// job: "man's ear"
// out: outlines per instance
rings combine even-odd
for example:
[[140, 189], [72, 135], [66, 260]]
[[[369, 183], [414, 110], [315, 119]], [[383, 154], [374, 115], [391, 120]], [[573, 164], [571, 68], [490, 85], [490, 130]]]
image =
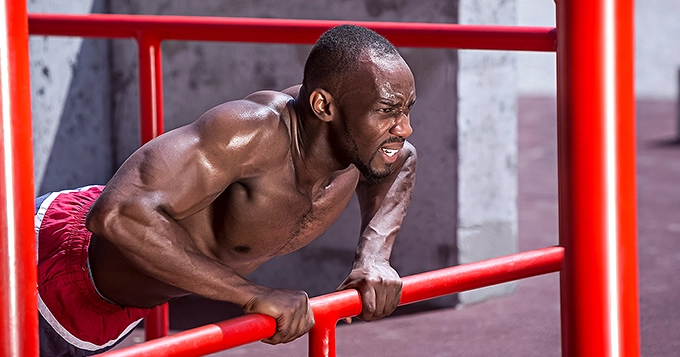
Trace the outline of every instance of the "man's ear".
[[310, 106], [312, 110], [319, 119], [326, 122], [330, 122], [335, 114], [335, 110], [334, 103], [332, 96], [326, 91], [322, 89], [318, 88], [311, 92], [309, 99], [310, 101]]

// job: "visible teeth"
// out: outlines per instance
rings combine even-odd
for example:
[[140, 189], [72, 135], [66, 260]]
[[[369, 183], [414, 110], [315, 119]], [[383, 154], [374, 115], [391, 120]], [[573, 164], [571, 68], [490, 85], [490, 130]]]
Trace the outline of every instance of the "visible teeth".
[[384, 148], [382, 148], [382, 150], [386, 155], [390, 157], [394, 155], [399, 151], [397, 150], [390, 149]]

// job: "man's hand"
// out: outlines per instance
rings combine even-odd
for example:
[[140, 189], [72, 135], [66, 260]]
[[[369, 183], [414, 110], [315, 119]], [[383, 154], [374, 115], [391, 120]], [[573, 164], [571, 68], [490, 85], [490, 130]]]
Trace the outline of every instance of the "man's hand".
[[390, 314], [395, 310], [398, 305], [401, 296], [402, 282], [397, 272], [387, 263], [381, 263], [362, 268], [354, 268], [346, 279], [336, 290], [343, 290], [353, 288], [358, 290], [362, 299], [362, 312], [358, 317], [365, 321], [369, 321], [381, 318]]
[[290, 342], [300, 337], [309, 331], [314, 325], [314, 318], [309, 301], [308, 295], [304, 291], [300, 291], [280, 289], [268, 289], [262, 293], [251, 298], [243, 307], [245, 314], [259, 313], [270, 316], [276, 320], [277, 326], [276, 334], [269, 338], [262, 341], [266, 343], [273, 344]]

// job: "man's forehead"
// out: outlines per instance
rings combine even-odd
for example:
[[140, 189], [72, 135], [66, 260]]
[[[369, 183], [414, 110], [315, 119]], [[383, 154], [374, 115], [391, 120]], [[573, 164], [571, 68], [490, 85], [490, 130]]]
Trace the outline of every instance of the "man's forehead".
[[383, 53], [376, 50], [367, 49], [361, 52], [363, 53], [359, 57], [359, 66], [368, 69], [372, 69], [380, 71], [390, 71], [397, 67], [404, 66], [408, 67], [403, 59], [399, 54]]
[[373, 75], [374, 83], [378, 92], [379, 97], [383, 99], [388, 99], [396, 101], [402, 100], [406, 100], [415, 95], [415, 87], [413, 75], [409, 67], [401, 57], [394, 56], [394, 57], [372, 62], [372, 64], [369, 69]]
[[364, 52], [360, 57], [357, 70], [350, 76], [343, 80], [345, 93], [357, 93], [362, 92], [361, 96], [370, 101], [385, 99], [389, 99], [396, 102], [406, 100], [415, 95], [415, 88], [413, 76], [407, 64], [399, 55], [379, 53], [375, 52], [371, 53]]

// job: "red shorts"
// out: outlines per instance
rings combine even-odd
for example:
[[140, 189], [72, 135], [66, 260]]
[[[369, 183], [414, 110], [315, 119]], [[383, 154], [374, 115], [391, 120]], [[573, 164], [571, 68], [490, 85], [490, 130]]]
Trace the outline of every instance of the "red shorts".
[[[102, 191], [103, 186], [91, 186], [77, 190], [51, 193], [41, 202], [36, 202], [35, 226], [38, 243], [38, 306], [41, 317], [50, 325], [52, 330], [72, 346], [85, 351], [100, 352], [109, 348], [124, 338], [148, 313], [149, 309], [122, 307], [106, 300], [98, 294], [90, 275], [88, 261], [88, 250], [91, 234], [85, 227], [85, 218], [89, 208]], [[44, 330], [41, 326], [41, 350], [44, 340], [53, 340], [57, 337], [43, 338]]]

